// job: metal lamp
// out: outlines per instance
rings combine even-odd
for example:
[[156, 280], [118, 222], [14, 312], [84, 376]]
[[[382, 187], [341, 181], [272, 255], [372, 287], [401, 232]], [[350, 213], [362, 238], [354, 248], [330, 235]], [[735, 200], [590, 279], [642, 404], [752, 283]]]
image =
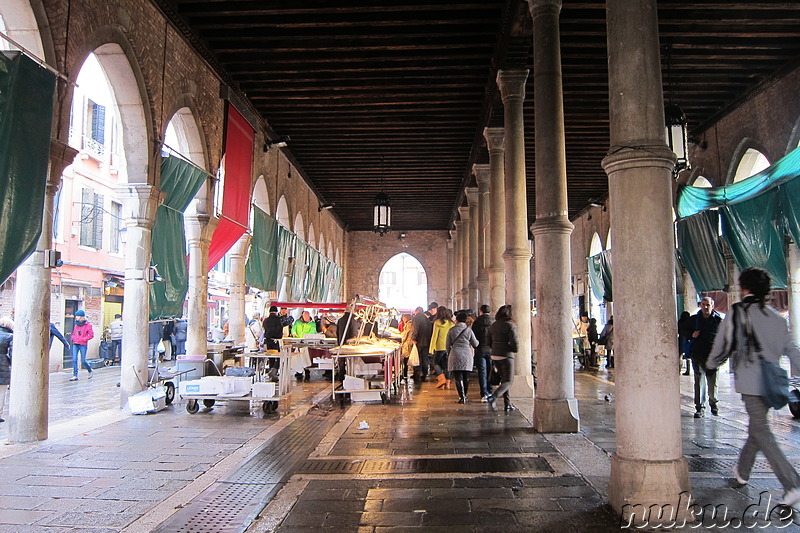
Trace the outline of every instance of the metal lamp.
[[373, 205], [373, 231], [378, 233], [382, 236], [391, 230], [391, 207], [389, 199], [385, 192], [381, 191], [375, 198]]
[[673, 174], [676, 178], [680, 171], [690, 169], [688, 158], [687, 129], [687, 120], [685, 114], [679, 106], [670, 102], [665, 108], [666, 137], [668, 145], [675, 154], [677, 158]]

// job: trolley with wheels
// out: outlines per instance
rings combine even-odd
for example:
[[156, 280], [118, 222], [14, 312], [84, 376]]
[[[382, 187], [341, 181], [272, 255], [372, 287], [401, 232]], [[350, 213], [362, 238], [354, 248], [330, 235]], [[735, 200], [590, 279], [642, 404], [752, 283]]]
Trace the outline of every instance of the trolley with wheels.
[[185, 376], [193, 371], [192, 369], [184, 370], [178, 370], [174, 368], [161, 368], [157, 365], [148, 368], [149, 377], [148, 382], [150, 387], [156, 387], [162, 384], [165, 388], [166, 400], [167, 405], [172, 404], [176, 395], [176, 383], [179, 383]]
[[[392, 395], [398, 391], [402, 358], [399, 347], [393, 349], [354, 353], [343, 353], [331, 354], [337, 365], [344, 370], [345, 378], [341, 386], [337, 388], [335, 372], [332, 381], [332, 397], [334, 401], [338, 398], [339, 402], [343, 405], [347, 394], [356, 401], [360, 396], [361, 401], [379, 400], [384, 404], [391, 400]], [[381, 372], [365, 374], [355, 369], [359, 361], [366, 365], [381, 363]], [[365, 385], [361, 388], [357, 388], [349, 383], [359, 383]]]

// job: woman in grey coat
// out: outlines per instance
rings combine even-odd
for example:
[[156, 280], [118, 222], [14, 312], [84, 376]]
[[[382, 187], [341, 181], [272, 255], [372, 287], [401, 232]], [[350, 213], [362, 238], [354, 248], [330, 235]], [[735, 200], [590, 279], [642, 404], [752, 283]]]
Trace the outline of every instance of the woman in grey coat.
[[466, 322], [468, 314], [462, 311], [456, 314], [456, 324], [449, 329], [446, 339], [447, 363], [447, 370], [452, 373], [459, 396], [458, 404], [466, 404], [469, 381], [469, 376], [474, 364], [474, 348], [478, 346], [479, 342], [472, 329], [467, 327]]
[[773, 307], [766, 304], [770, 290], [770, 276], [761, 268], [746, 268], [740, 273], [739, 282], [743, 300], [735, 304], [721, 325], [706, 365], [710, 369], [715, 369], [730, 356], [736, 391], [741, 394], [749, 417], [748, 436], [737, 463], [733, 468], [733, 474], [739, 484], [747, 484], [752, 470], [757, 452], [762, 451], [785, 490], [782, 505], [794, 506], [800, 502], [800, 477], [778, 446], [770, 429], [767, 418], [769, 407], [763, 400], [760, 356], [772, 363], [777, 363], [782, 355], [787, 355], [795, 369], [800, 369], [800, 350], [791, 337], [786, 322]]

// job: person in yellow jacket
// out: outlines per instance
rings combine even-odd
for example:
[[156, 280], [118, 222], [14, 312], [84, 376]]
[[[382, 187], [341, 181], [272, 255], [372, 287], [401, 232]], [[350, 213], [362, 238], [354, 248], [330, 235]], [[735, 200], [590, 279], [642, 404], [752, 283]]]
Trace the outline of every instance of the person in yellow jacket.
[[447, 369], [448, 366], [447, 361], [446, 340], [448, 332], [453, 325], [453, 314], [451, 310], [443, 306], [439, 306], [433, 321], [433, 329], [430, 346], [430, 350], [434, 355], [434, 368], [438, 375], [437, 388], [450, 388], [450, 373]]
[[291, 329], [291, 335], [294, 337], [302, 338], [309, 334], [313, 334], [317, 333], [316, 324], [311, 318], [309, 311], [304, 311], [300, 319], [294, 322]]

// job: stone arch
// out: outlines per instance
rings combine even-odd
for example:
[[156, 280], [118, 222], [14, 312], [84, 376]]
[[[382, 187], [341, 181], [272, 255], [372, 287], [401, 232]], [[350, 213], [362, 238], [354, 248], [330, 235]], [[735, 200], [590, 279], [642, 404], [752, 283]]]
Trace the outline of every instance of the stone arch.
[[[425, 266], [415, 255], [403, 250], [392, 255], [384, 261], [379, 272], [377, 297], [391, 307], [406, 310], [412, 310], [422, 304], [419, 302], [428, 302], [428, 271]], [[423, 286], [422, 290], [410, 291], [405, 285], [407, 276], [402, 276], [398, 283], [396, 271], [388, 271], [393, 267], [407, 266], [407, 262], [413, 268], [415, 264], [420, 267], [425, 276], [424, 284], [419, 282], [419, 277], [416, 284], [412, 282], [408, 284], [418, 288]], [[399, 284], [402, 289], [402, 295], [396, 295], [391, 288]], [[393, 274], [393, 278], [390, 283], [383, 277]]]
[[276, 211], [276, 220], [287, 229], [291, 231], [292, 228], [289, 213], [288, 205], [285, 197], [281, 196], [278, 201]]
[[[47, 59], [42, 37], [39, 30], [40, 25], [31, 3], [27, 0], [4, 0], [0, 7], [0, 29], [12, 39], [41, 59], [46, 61]], [[16, 50], [15, 46], [10, 43], [0, 39], [0, 49], [11, 50]]]
[[590, 241], [589, 251], [588, 256], [590, 257], [598, 254], [603, 251], [603, 244], [598, 233], [595, 231]]
[[759, 168], [754, 166], [755, 161], [761, 156], [766, 159], [768, 166], [772, 161], [764, 147], [752, 138], [746, 137], [739, 144], [733, 153], [727, 174], [726, 185], [743, 179], [759, 171], [760, 170], [749, 170], [742, 173], [742, 169], [751, 168]]
[[[121, 136], [125, 154], [124, 158], [127, 177], [129, 183], [153, 183], [158, 172], [147, 171], [154, 168], [154, 154], [150, 147], [154, 146], [155, 131], [150, 102], [143, 75], [131, 43], [120, 29], [108, 26], [97, 31], [85, 41], [84, 53], [76, 56], [75, 62], [67, 66], [68, 72], [78, 73], [90, 53], [94, 53], [98, 60], [111, 87], [121, 123]], [[72, 91], [70, 91], [60, 110], [59, 138], [68, 139], [69, 117], [72, 105]]]
[[794, 126], [790, 135], [789, 140], [786, 151], [786, 155], [799, 147], [800, 147], [800, 117], [798, 117], [795, 122]]
[[335, 264], [339, 266], [340, 267], [342, 266], [341, 261], [341, 256], [339, 247], [337, 246], [335, 253], [335, 258], [334, 260]]
[[[162, 137], [167, 145], [198, 167], [208, 171], [209, 166], [206, 155], [204, 133], [198, 125], [195, 107], [191, 102], [191, 97], [187, 96], [181, 99], [190, 105], [183, 105], [170, 114], [170, 118], [165, 125]], [[166, 132], [170, 131], [170, 127], [174, 130], [178, 146], [171, 146]]]
[[712, 188], [713, 184], [704, 176], [698, 175], [694, 180], [690, 186], [701, 188]]
[[317, 249], [316, 242], [316, 238], [314, 226], [313, 222], [309, 224], [308, 235], [308, 242], [307, 240], [308, 245], [312, 248]]
[[293, 232], [301, 239], [305, 240], [305, 232], [302, 213], [298, 211], [296, 215], [293, 227]]
[[269, 196], [265, 179], [263, 175], [260, 175], [256, 180], [252, 195], [252, 204], [270, 215], [269, 200]]
[[606, 250], [610, 250], [612, 246], [612, 232], [610, 227], [609, 229], [606, 237], [605, 244], [605, 248]]

